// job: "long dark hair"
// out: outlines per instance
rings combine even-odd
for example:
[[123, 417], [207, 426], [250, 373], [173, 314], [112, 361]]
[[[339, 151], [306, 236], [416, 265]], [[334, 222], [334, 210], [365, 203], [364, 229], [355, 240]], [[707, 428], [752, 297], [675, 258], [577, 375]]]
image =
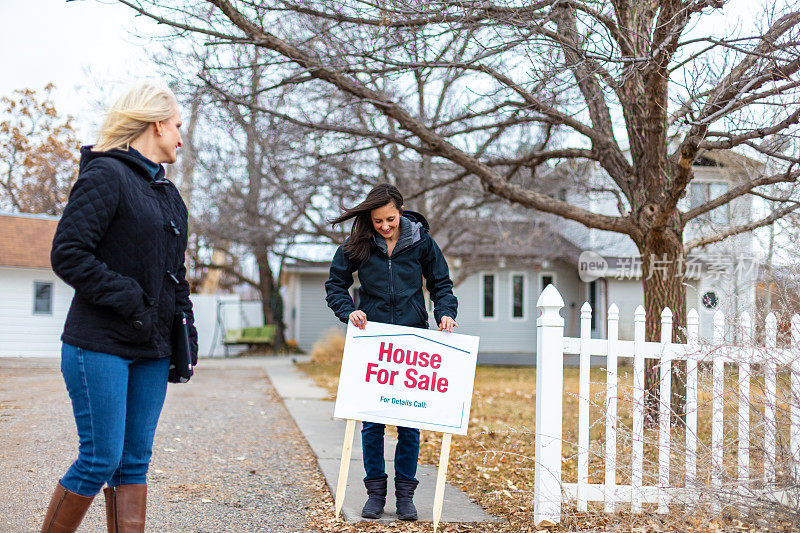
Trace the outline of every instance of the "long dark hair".
[[351, 208], [346, 208], [340, 216], [329, 221], [333, 226], [354, 218], [350, 236], [343, 248], [350, 259], [359, 263], [369, 257], [371, 244], [373, 236], [373, 227], [371, 219], [371, 211], [391, 203], [402, 212], [403, 198], [398, 188], [393, 185], [384, 183], [375, 186], [361, 203]]

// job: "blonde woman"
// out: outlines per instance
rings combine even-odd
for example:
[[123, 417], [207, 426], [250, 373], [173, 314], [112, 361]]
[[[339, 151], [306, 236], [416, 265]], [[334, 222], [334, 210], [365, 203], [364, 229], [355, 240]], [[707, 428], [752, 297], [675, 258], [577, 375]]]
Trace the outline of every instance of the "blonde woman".
[[129, 90], [109, 109], [96, 146], [81, 148], [80, 172], [54, 236], [51, 258], [54, 271], [76, 291], [62, 334], [62, 372], [71, 400], [79, 437], [78, 457], [58, 483], [48, 508], [42, 531], [75, 532], [95, 495], [107, 484], [105, 492], [109, 531], [144, 532], [147, 477], [154, 435], [166, 393], [171, 348], [170, 335], [175, 312], [187, 313], [196, 358], [196, 335], [183, 262], [187, 241], [187, 210], [175, 186], [165, 178], [162, 163], [175, 163], [177, 149], [182, 145], [180, 113], [174, 95], [166, 88], [146, 81]]

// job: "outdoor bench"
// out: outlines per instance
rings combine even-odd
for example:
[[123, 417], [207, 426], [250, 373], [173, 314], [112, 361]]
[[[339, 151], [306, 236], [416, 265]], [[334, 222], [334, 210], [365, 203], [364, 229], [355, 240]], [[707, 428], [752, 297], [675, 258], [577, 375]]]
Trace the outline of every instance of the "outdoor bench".
[[228, 347], [232, 345], [242, 345], [246, 344], [250, 347], [265, 345], [271, 345], [274, 341], [276, 328], [275, 325], [266, 325], [257, 327], [249, 327], [241, 329], [227, 329], [222, 343], [225, 347], [225, 356], [228, 357]]

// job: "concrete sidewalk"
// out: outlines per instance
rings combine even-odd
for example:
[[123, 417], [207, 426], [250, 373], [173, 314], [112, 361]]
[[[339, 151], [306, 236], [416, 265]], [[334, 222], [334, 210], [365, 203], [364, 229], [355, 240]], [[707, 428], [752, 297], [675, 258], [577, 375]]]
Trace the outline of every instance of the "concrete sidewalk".
[[[346, 422], [332, 418], [334, 402], [326, 400], [328, 393], [297, 369], [290, 357], [277, 357], [263, 360], [263, 366], [278, 393], [317, 457], [320, 466], [331, 492], [335, 494]], [[345, 520], [350, 522], [365, 521], [359, 514], [367, 496], [363, 483], [364, 471], [362, 463], [360, 431], [359, 423], [354, 441], [346, 494], [342, 511]], [[492, 522], [501, 520], [488, 514], [478, 505], [470, 500], [465, 493], [447, 484], [444, 499], [441, 522]], [[417, 478], [421, 481], [414, 496], [420, 520], [431, 521], [437, 469], [432, 466], [418, 466]], [[389, 475], [389, 487], [384, 517], [379, 521], [388, 522], [396, 520], [393, 478], [393, 462], [395, 439], [386, 437], [386, 470]]]

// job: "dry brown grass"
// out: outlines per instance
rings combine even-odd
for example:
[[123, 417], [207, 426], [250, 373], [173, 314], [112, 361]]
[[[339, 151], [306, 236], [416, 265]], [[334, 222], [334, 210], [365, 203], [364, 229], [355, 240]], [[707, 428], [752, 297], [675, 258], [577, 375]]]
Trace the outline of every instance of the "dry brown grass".
[[345, 339], [339, 330], [331, 330], [315, 343], [311, 351], [311, 361], [307, 363], [299, 363], [298, 366], [308, 375], [314, 379], [317, 384], [330, 392], [329, 399], [334, 400], [337, 388]]
[[[443, 531], [533, 531], [534, 434], [536, 377], [535, 368], [505, 367], [477, 367], [469, 430], [467, 436], [453, 436], [448, 480], [459, 486], [491, 513], [507, 519], [503, 524], [460, 525]], [[701, 511], [676, 508], [668, 515], [658, 515], [653, 512], [635, 515], [623, 511], [612, 515], [603, 513], [601, 504], [590, 504], [590, 512], [580, 513], [574, 508], [565, 508], [559, 530], [605, 530], [638, 532], [667, 531], [790, 531], [791, 524], [763, 524], [730, 516], [715, 519]], [[578, 368], [564, 368], [563, 427], [564, 449], [563, 476], [565, 482], [574, 482], [577, 474], [576, 446], [578, 429]], [[344, 342], [342, 334], [329, 334], [313, 348], [311, 361], [298, 366], [335, 397]], [[594, 367], [591, 371], [590, 483], [602, 483], [604, 439], [603, 408], [605, 397], [605, 369]], [[630, 394], [632, 379], [630, 366], [619, 368], [619, 420], [622, 428], [631, 426]], [[442, 437], [440, 433], [422, 431], [420, 464], [437, 465]], [[657, 447], [648, 444], [645, 448], [645, 484], [654, 482], [657, 475]], [[631, 447], [622, 429], [618, 446], [619, 465], [629, 464]], [[701, 439], [710, 440], [710, 410], [701, 410], [699, 428]], [[673, 482], [680, 483], [679, 474], [682, 464], [680, 458], [673, 458]], [[726, 435], [735, 433], [735, 416], [726, 420]], [[620, 467], [617, 483], [627, 483], [629, 478], [626, 468]], [[385, 531], [372, 525], [363, 528], [345, 528], [340, 531]], [[683, 442], [683, 432], [675, 427], [672, 434], [676, 442]], [[657, 430], [649, 430], [645, 441], [657, 442]], [[728, 379], [727, 390], [735, 390], [735, 379]], [[735, 462], [735, 456], [726, 451], [726, 463]], [[708, 376], [702, 373], [701, 379], [707, 387]], [[408, 531], [427, 531], [423, 526]]]
[[326, 365], [331, 364], [340, 365], [345, 344], [345, 338], [340, 331], [334, 329], [327, 332], [320, 340], [316, 342], [312, 348], [311, 355], [312, 361], [316, 364]]

